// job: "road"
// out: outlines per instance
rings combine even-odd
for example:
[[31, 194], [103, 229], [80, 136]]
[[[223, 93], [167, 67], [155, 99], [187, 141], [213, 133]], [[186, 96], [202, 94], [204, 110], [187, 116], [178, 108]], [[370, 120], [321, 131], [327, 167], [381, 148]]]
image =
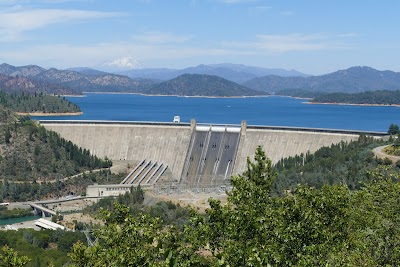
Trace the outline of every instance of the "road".
[[383, 146], [377, 147], [372, 150], [375, 155], [379, 158], [387, 158], [391, 159], [393, 163], [396, 163], [399, 159], [400, 161], [400, 156], [395, 156], [386, 154], [383, 149], [390, 145], [387, 145]]

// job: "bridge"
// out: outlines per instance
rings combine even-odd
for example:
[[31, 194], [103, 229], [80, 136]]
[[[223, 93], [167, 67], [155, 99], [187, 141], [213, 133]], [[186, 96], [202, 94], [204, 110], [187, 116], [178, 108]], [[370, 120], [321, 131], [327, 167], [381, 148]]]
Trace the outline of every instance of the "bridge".
[[[49, 130], [56, 131], [62, 137], [90, 151], [98, 157], [107, 157], [113, 160], [128, 160], [140, 165], [123, 183], [128, 184], [137, 184], [162, 187], [171, 185], [189, 188], [214, 188], [228, 185], [230, 176], [241, 173], [245, 170], [247, 157], [252, 157], [257, 146], [262, 146], [267, 156], [276, 164], [281, 158], [314, 152], [324, 146], [329, 146], [334, 143], [347, 142], [357, 139], [360, 134], [372, 136], [379, 138], [387, 134], [380, 132], [354, 131], [331, 129], [322, 129], [249, 125], [244, 121], [239, 125], [198, 124], [194, 119], [189, 123], [135, 122], [115, 121], [73, 121], [39, 120], [40, 124]], [[156, 173], [150, 180], [150, 175], [159, 167], [158, 172], [163, 166], [168, 168], [156, 179]]]
[[56, 212], [38, 204], [31, 202], [27, 203], [29, 205], [33, 208], [36, 214], [42, 214], [42, 217], [46, 217], [46, 215], [49, 216], [56, 215]]

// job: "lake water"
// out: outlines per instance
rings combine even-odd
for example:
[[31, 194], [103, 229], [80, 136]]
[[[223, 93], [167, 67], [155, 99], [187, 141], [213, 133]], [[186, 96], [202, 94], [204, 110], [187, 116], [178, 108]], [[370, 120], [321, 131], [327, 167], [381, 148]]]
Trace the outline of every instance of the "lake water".
[[191, 117], [200, 123], [231, 124], [240, 124], [242, 120], [246, 120], [249, 125], [286, 126], [358, 130], [386, 132], [391, 122], [400, 125], [400, 107], [355, 106], [341, 105], [305, 104], [308, 100], [274, 96], [268, 97], [244, 98], [196, 98], [169, 96], [147, 96], [131, 94], [89, 94], [84, 97], [66, 97], [71, 101], [79, 105], [84, 114], [80, 116], [70, 116], [34, 117], [34, 119], [90, 120], [135, 121], [145, 121], [172, 122], [174, 116], [179, 114], [182, 122], [190, 122]]

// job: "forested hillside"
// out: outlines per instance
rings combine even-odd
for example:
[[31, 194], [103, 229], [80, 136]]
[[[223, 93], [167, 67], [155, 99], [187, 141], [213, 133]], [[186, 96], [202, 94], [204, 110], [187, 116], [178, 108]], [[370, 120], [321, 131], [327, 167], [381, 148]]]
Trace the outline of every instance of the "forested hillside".
[[223, 97], [246, 96], [266, 95], [266, 93], [248, 88], [233, 82], [226, 80], [217, 76], [210, 75], [188, 74], [184, 74], [174, 79], [155, 85], [143, 92], [146, 94], [167, 95], [194, 96], [216, 96]]
[[383, 144], [382, 140], [371, 138], [373, 137], [360, 136], [358, 140], [349, 143], [343, 142], [337, 144], [333, 144], [329, 147], [322, 147], [313, 154], [303, 154], [292, 157], [282, 159], [275, 165], [278, 175], [273, 188], [273, 192], [277, 194], [281, 194], [287, 190], [293, 191], [298, 184], [306, 184], [313, 187], [320, 188], [325, 185], [334, 185], [345, 184], [350, 190], [360, 189], [363, 184], [372, 180], [369, 172], [381, 164], [391, 164], [391, 162], [384, 162], [380, 159], [375, 158], [372, 149]]
[[325, 94], [317, 96], [311, 101], [314, 103], [336, 103], [359, 104], [367, 104], [390, 105], [400, 105], [400, 90], [394, 91], [390, 91], [384, 90], [382, 91], [370, 91], [352, 94], [342, 93], [337, 93]]
[[42, 113], [73, 113], [80, 112], [80, 108], [75, 104], [69, 101], [64, 98], [58, 96], [50, 95], [39, 93], [30, 94], [22, 92], [19, 94], [14, 93], [8, 94], [0, 90], [0, 105], [8, 108], [16, 112], [27, 113], [33, 113], [37, 112]]
[[[6, 109], [2, 109], [0, 114], [8, 114], [4, 117], [6, 121], [0, 125], [0, 182], [1, 199], [12, 200], [30, 199], [43, 196], [53, 193], [50, 188], [63, 186], [60, 180], [66, 177], [80, 173], [87, 170], [102, 168], [106, 168], [112, 165], [110, 160], [104, 159], [100, 159], [90, 154], [88, 150], [80, 148], [69, 141], [62, 138], [56, 133], [48, 130], [32, 121], [27, 117], [22, 117], [16, 120], [17, 116], [12, 112]], [[51, 186], [46, 186], [46, 182], [51, 184]], [[41, 191], [45, 186], [46, 192]]]

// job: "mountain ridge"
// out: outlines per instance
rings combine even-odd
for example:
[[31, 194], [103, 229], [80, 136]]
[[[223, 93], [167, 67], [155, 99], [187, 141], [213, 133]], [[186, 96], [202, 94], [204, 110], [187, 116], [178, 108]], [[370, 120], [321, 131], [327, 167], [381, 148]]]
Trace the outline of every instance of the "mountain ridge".
[[326, 93], [339, 92], [354, 93], [367, 91], [384, 90], [396, 90], [400, 89], [400, 73], [386, 70], [385, 71], [381, 71], [365, 66], [356, 66], [346, 69], [318, 76], [302, 77], [281, 77], [273, 75], [256, 78], [253, 79], [244, 83], [244, 85], [250, 88], [263, 91], [274, 94], [280, 91], [291, 90], [293, 91], [298, 90], [313, 92], [322, 92]]
[[217, 76], [201, 74], [183, 74], [183, 75], [165, 82], [155, 85], [144, 92], [146, 94], [170, 95], [187, 96], [227, 97], [234, 97], [253, 96], [266, 95], [266, 93], [260, 91], [254, 90]]
[[279, 74], [283, 76], [292, 76], [292, 75], [304, 77], [310, 76], [294, 70], [289, 71], [282, 69], [265, 68], [248, 66], [241, 64], [222, 63], [220, 64], [201, 64], [197, 66], [180, 69], [155, 68], [151, 69], [136, 69], [124, 71], [119, 73], [132, 78], [147, 78], [164, 81], [172, 79], [184, 74], [202, 74], [219, 76], [225, 79], [238, 83], [243, 83], [254, 78], [272, 74]]
[[[248, 80], [240, 84], [254, 90], [270, 94], [297, 95], [301, 91], [303, 95], [310, 95], [311, 97], [317, 93], [328, 93], [339, 92], [352, 93], [381, 90], [400, 90], [400, 73], [387, 70], [381, 71], [365, 66], [357, 66], [318, 76], [294, 76], [284, 77], [276, 75], [269, 75], [261, 77], [253, 77], [261, 74], [266, 69], [238, 64], [227, 63], [210, 65], [201, 65], [180, 70], [162, 69], [144, 69], [134, 70], [138, 75], [142, 73], [144, 77], [133, 79], [125, 75], [103, 72], [89, 68], [77, 68], [62, 70], [52, 68], [46, 69], [36, 65], [31, 65], [16, 67], [5, 63], [0, 65], [0, 86], [7, 91], [41, 92], [57, 94], [80, 94], [84, 91], [89, 92], [106, 92], [163, 94], [163, 92], [154, 92], [156, 85], [164, 80], [153, 80], [146, 78], [161, 75], [160, 78], [180, 74], [176, 78], [182, 75], [188, 74], [207, 75], [219, 77], [229, 81], [234, 82], [223, 77], [234, 77], [236, 81]], [[247, 73], [243, 71], [248, 71], [256, 74]], [[160, 90], [167, 89], [161, 86]], [[172, 92], [171, 88], [166, 92]], [[233, 88], [238, 88], [236, 84]], [[209, 84], [210, 87], [216, 86]], [[214, 73], [212, 75], [206, 73]]]

